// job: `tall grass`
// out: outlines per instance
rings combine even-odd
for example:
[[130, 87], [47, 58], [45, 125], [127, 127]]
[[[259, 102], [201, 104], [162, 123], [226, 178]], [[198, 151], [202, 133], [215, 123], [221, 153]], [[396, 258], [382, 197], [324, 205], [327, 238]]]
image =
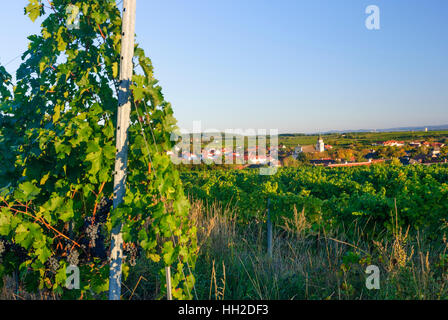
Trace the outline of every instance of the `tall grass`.
[[[237, 225], [235, 210], [230, 207], [223, 207], [216, 203], [207, 206], [196, 200], [192, 206], [191, 217], [198, 227], [199, 233], [200, 251], [195, 272], [196, 280], [196, 294], [198, 299], [448, 299], [448, 246], [446, 235], [442, 234], [435, 239], [426, 236], [424, 232], [412, 232], [398, 228], [398, 222], [392, 234], [384, 233], [381, 240], [370, 239], [363, 226], [354, 226], [356, 236], [349, 241], [343, 226], [336, 230], [311, 231], [305, 210], [294, 210], [293, 218], [285, 220], [281, 227], [275, 228], [273, 243], [274, 247], [272, 259], [267, 254], [265, 224], [255, 221], [248, 225]], [[380, 268], [380, 290], [370, 290], [366, 289], [366, 267], [373, 264]]]
[[[195, 271], [196, 283], [193, 292], [194, 299], [341, 299], [448, 299], [448, 244], [446, 234], [448, 225], [440, 226], [440, 235], [428, 234], [423, 231], [413, 231], [409, 228], [401, 229], [396, 222], [393, 232], [384, 231], [380, 239], [372, 239], [362, 225], [342, 226], [332, 230], [313, 230], [306, 216], [306, 210], [295, 209], [291, 219], [284, 219], [281, 225], [275, 227], [273, 235], [273, 256], [268, 257], [266, 245], [266, 225], [256, 220], [246, 225], [237, 224], [235, 207], [223, 207], [217, 203], [205, 204], [199, 201], [192, 201], [191, 218], [198, 228], [199, 254]], [[144, 258], [140, 258], [123, 285], [123, 299], [159, 299], [161, 281], [157, 266]], [[45, 293], [33, 295], [27, 294], [9, 277], [0, 295], [0, 299], [56, 299], [51, 294]], [[366, 288], [366, 267], [373, 264], [380, 268], [380, 290], [370, 290]], [[396, 210], [395, 219], [399, 221]]]

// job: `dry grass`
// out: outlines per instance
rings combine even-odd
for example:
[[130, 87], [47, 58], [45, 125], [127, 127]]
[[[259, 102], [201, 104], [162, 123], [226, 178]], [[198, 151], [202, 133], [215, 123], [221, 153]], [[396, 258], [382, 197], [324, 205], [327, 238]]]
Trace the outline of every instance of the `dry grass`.
[[[311, 231], [305, 210], [295, 211], [292, 219], [284, 219], [282, 226], [275, 229], [273, 242], [274, 246], [273, 255], [270, 259], [266, 251], [266, 233], [264, 224], [255, 222], [244, 226], [236, 224], [235, 213], [231, 208], [224, 208], [216, 204], [205, 206], [199, 202], [193, 204], [192, 217], [198, 226], [201, 249], [195, 273], [197, 280], [196, 288], [200, 299], [216, 298], [211, 295], [212, 286], [216, 287], [216, 278], [224, 282], [225, 294], [218, 297], [228, 299], [448, 299], [448, 291], [446, 287], [448, 280], [448, 272], [447, 241], [442, 236], [440, 240], [427, 240], [420, 232], [411, 237], [409, 227], [405, 232], [397, 226], [391, 235], [384, 234], [381, 241], [368, 240], [362, 227], [354, 225], [355, 241], [349, 241], [343, 229]], [[381, 290], [368, 290], [365, 285], [366, 276], [365, 269], [370, 263], [380, 267]], [[216, 266], [225, 266], [225, 272], [217, 270]]]
[[[387, 299], [448, 299], [448, 241], [443, 233], [435, 239], [427, 237], [424, 232], [411, 232], [409, 228], [404, 230], [396, 225], [391, 235], [384, 232], [380, 240], [370, 239], [363, 228], [355, 223], [351, 228], [354, 232], [347, 236], [346, 227], [342, 226], [337, 230], [313, 230], [306, 216], [306, 210], [295, 210], [292, 218], [283, 220], [282, 225], [274, 228], [272, 258], [267, 255], [265, 224], [256, 221], [246, 225], [237, 224], [235, 210], [230, 207], [223, 207], [217, 203], [206, 205], [198, 201], [192, 201], [191, 218], [198, 228], [198, 238], [200, 249], [195, 271], [196, 283], [194, 291], [195, 299]], [[140, 259], [123, 286], [123, 299], [159, 299], [160, 285], [158, 267], [144, 259]], [[17, 293], [16, 282], [9, 277], [1, 293], [0, 299], [55, 299], [51, 294], [43, 293], [36, 295], [24, 294], [21, 287]], [[380, 290], [367, 290], [365, 268], [372, 263], [380, 268]]]

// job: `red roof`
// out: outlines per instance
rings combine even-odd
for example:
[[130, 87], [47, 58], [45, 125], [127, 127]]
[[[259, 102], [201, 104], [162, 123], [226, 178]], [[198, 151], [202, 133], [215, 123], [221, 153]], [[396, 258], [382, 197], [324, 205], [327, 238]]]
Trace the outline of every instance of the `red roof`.
[[399, 144], [404, 144], [404, 141], [388, 140], [390, 141], [387, 141], [383, 142], [383, 145], [388, 146], [386, 145]]
[[346, 167], [363, 166], [367, 166], [371, 165], [375, 163], [384, 162], [384, 160], [371, 160], [373, 161], [365, 162], [356, 162], [340, 164], [332, 164], [326, 165], [329, 167]]

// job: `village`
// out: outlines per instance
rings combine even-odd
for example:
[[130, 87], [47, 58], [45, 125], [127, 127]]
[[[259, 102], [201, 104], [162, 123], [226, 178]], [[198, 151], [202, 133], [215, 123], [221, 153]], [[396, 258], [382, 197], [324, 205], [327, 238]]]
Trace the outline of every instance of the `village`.
[[405, 141], [389, 140], [372, 143], [369, 149], [364, 145], [358, 145], [354, 144], [349, 147], [340, 147], [336, 148], [329, 144], [325, 144], [323, 139], [320, 135], [316, 145], [298, 145], [292, 150], [287, 148], [283, 145], [280, 147], [286, 151], [280, 154], [286, 166], [291, 161], [286, 160], [290, 157], [297, 161], [299, 161], [317, 166], [340, 167], [361, 166], [366, 166], [377, 163], [394, 161], [403, 165], [422, 164], [428, 165], [447, 162], [447, 154], [448, 149], [445, 143], [430, 141]]
[[223, 147], [220, 143], [211, 143], [196, 150], [190, 145], [183, 149], [178, 146], [168, 153], [172, 158], [176, 157], [177, 163], [188, 164], [197, 164], [236, 165], [240, 168], [263, 166], [267, 165], [279, 167], [294, 167], [302, 165], [337, 167], [367, 166], [378, 163], [392, 163], [406, 165], [421, 164], [428, 165], [448, 162], [448, 147], [445, 142], [433, 141], [435, 139], [402, 141], [394, 140], [372, 142], [370, 145], [355, 143], [334, 146], [325, 142], [323, 136], [318, 136], [315, 144], [288, 146], [283, 143], [279, 143], [278, 147], [272, 146], [263, 147], [258, 145], [246, 146]]

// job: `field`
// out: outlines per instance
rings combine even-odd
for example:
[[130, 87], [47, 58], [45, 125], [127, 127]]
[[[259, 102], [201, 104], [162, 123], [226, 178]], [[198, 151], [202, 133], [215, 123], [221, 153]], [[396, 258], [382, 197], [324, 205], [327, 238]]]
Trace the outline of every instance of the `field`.
[[[424, 140], [445, 138], [448, 137], [448, 131], [430, 131], [426, 132], [420, 131], [407, 131], [403, 132], [365, 132], [337, 133], [323, 134], [322, 136], [325, 142], [331, 145], [342, 145], [361, 144], [369, 147], [372, 143], [376, 143], [380, 141], [395, 140]], [[298, 135], [292, 134], [288, 135], [284, 134], [279, 136], [279, 143], [283, 144], [288, 147], [293, 147], [299, 144], [302, 145], [311, 145], [315, 144], [318, 138], [318, 135]]]
[[[198, 299], [448, 299], [448, 244], [446, 236], [448, 229], [447, 215], [448, 209], [448, 166], [411, 166], [375, 165], [371, 167], [333, 169], [317, 167], [283, 168], [275, 176], [260, 176], [258, 170], [216, 170], [183, 172], [181, 177], [192, 204], [189, 218], [198, 229], [198, 242], [199, 252], [194, 272], [196, 283], [191, 298]], [[159, 289], [164, 280], [158, 272], [159, 265], [141, 256], [123, 286], [123, 299], [155, 299], [160, 297]], [[1, 297], [16, 299], [20, 298], [53, 299], [55, 295], [26, 295], [20, 286], [19, 294], [14, 293], [15, 282], [9, 279]], [[365, 270], [368, 265], [377, 265], [380, 271], [380, 290], [368, 290], [365, 285], [366, 277]], [[270, 199], [270, 213], [274, 224], [272, 257], [266, 251], [267, 198]]]
[[[182, 179], [194, 205], [190, 214], [199, 231], [200, 252], [195, 273], [197, 280], [195, 294], [197, 299], [448, 299], [448, 260], [447, 223], [448, 201], [448, 166], [427, 166], [399, 167], [379, 165], [368, 168], [354, 168], [334, 169], [316, 168], [283, 169], [274, 177], [260, 177], [257, 170], [237, 171], [216, 171], [183, 173]], [[269, 257], [266, 247], [266, 200], [269, 196], [271, 200], [270, 210], [274, 221], [273, 254]], [[381, 290], [367, 290], [365, 283], [367, 265], [379, 266], [381, 277]], [[140, 276], [150, 277], [151, 272], [145, 262], [140, 262], [137, 271], [130, 276], [129, 288], [136, 283]], [[140, 298], [149, 298], [148, 294], [154, 291], [157, 280], [142, 283], [136, 291]]]
[[326, 227], [330, 228], [343, 224], [348, 226], [357, 221], [366, 227], [370, 234], [378, 234], [385, 229], [391, 230], [391, 212], [398, 208], [399, 225], [405, 227], [409, 225], [414, 229], [421, 228], [433, 229], [440, 226], [441, 221], [447, 217], [448, 207], [448, 166], [399, 166], [375, 165], [371, 167], [330, 169], [321, 167], [282, 168], [275, 176], [261, 176], [257, 170], [221, 170], [184, 172], [182, 178], [186, 192], [191, 197], [208, 202], [218, 201], [225, 206], [236, 206], [240, 223], [250, 223], [255, 220], [262, 221], [266, 220], [267, 200], [270, 199], [270, 210], [274, 221], [280, 223], [284, 217], [290, 218], [294, 208], [300, 211], [304, 209], [312, 228]]

